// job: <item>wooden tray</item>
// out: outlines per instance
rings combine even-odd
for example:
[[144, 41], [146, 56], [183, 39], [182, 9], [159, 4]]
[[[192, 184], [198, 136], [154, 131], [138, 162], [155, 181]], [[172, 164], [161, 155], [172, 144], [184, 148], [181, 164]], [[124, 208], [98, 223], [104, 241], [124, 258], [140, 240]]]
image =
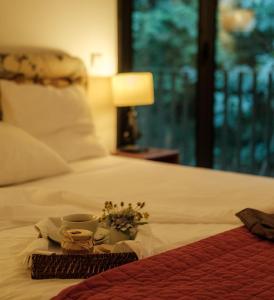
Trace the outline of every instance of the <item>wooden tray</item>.
[[115, 253], [93, 254], [82, 255], [60, 254], [42, 255], [44, 254], [33, 254], [32, 258], [31, 275], [32, 279], [39, 279], [60, 278], [64, 279], [81, 278], [86, 278], [115, 267], [131, 262], [138, 260], [138, 258], [134, 252], [130, 252], [128, 253]]

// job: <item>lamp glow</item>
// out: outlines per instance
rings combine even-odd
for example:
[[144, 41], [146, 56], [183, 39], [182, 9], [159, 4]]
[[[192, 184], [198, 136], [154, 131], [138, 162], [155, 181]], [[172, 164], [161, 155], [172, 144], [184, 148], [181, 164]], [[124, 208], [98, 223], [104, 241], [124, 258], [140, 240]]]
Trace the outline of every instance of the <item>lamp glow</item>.
[[138, 73], [124, 73], [118, 74], [113, 77], [112, 81], [113, 99], [114, 105], [120, 107], [129, 106], [144, 105], [148, 105], [153, 104], [154, 100], [153, 79], [152, 74], [148, 72], [142, 72]]

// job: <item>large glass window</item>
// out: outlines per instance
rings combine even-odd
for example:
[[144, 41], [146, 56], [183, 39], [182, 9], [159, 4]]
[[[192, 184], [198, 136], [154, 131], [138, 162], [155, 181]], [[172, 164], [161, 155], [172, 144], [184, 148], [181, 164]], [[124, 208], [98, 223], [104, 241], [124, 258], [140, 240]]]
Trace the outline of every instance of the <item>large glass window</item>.
[[[274, 64], [274, 0], [217, 0], [213, 2], [200, 0], [132, 0], [132, 17], [131, 21], [132, 47], [132, 71], [152, 71], [155, 82], [155, 105], [138, 108], [138, 122], [143, 135], [138, 143], [142, 146], [173, 148], [179, 149], [181, 153], [181, 164], [196, 165], [195, 153], [200, 156], [203, 147], [201, 133], [206, 132], [208, 136], [204, 161], [208, 162], [205, 166], [210, 166], [213, 158], [213, 168], [261, 175], [274, 176], [274, 94], [273, 90]], [[213, 43], [216, 51], [215, 86], [213, 91], [210, 84], [213, 73]], [[209, 82], [208, 95], [203, 98], [202, 92], [197, 91], [197, 87], [204, 91]], [[216, 18], [217, 35], [214, 43], [214, 14]], [[212, 148], [212, 123], [214, 128], [214, 144]], [[199, 143], [199, 152], [195, 148], [197, 139]], [[198, 85], [197, 67], [200, 71]], [[214, 103], [212, 108], [212, 92], [214, 96]], [[201, 166], [201, 158], [197, 159]], [[197, 117], [199, 118], [196, 132]], [[201, 28], [198, 32], [198, 22]]]
[[135, 0], [133, 7], [132, 25], [133, 41], [133, 70], [142, 71], [150, 71], [154, 74], [155, 92], [155, 104], [149, 107], [144, 107], [138, 108], [138, 120], [142, 135], [139, 143], [143, 146], [174, 148], [179, 149], [181, 153], [181, 162], [185, 164], [195, 164], [195, 88], [197, 77], [196, 65], [197, 51], [197, 38], [198, 4], [198, 0]]
[[274, 0], [220, 0], [218, 12], [218, 34], [216, 42], [217, 56], [217, 66], [215, 84], [214, 125], [215, 129], [214, 168], [264, 175], [274, 175], [274, 134], [273, 129], [274, 101], [273, 86], [274, 64]]

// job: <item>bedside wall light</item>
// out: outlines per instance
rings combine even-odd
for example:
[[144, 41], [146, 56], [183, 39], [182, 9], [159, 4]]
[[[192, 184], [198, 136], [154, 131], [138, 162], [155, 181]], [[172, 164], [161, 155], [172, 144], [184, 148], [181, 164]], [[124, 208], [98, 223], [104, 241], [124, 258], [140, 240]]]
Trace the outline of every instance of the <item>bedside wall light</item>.
[[140, 135], [141, 135], [137, 124], [137, 113], [134, 106], [150, 105], [154, 103], [154, 96], [153, 77], [151, 73], [147, 72], [141, 72], [131, 73], [122, 73], [115, 75], [112, 79], [112, 83], [113, 101], [115, 106], [120, 107], [127, 107], [127, 122], [125, 128], [123, 128], [122, 138], [124, 139], [123, 144], [123, 150], [133, 152], [139, 152], [142, 150], [137, 146], [135, 144]]

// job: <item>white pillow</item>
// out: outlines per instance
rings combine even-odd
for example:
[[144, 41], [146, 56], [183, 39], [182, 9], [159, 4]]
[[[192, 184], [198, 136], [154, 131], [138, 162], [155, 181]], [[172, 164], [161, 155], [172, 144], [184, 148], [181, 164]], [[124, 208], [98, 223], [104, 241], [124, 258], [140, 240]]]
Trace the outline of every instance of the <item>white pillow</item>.
[[3, 117], [4, 121], [19, 127], [23, 129], [45, 143], [56, 151], [67, 161], [73, 161], [90, 157], [97, 157], [106, 155], [106, 150], [98, 141], [96, 137], [89, 104], [84, 89], [79, 86], [71, 86], [64, 88], [57, 88], [50, 86], [44, 86], [32, 84], [19, 84], [3, 80], [0, 83], [2, 97]]
[[60, 174], [72, 171], [65, 161], [56, 153], [47, 146], [34, 138], [23, 130], [7, 124], [3, 122], [0, 122], [0, 186], [4, 186], [28, 181]]

